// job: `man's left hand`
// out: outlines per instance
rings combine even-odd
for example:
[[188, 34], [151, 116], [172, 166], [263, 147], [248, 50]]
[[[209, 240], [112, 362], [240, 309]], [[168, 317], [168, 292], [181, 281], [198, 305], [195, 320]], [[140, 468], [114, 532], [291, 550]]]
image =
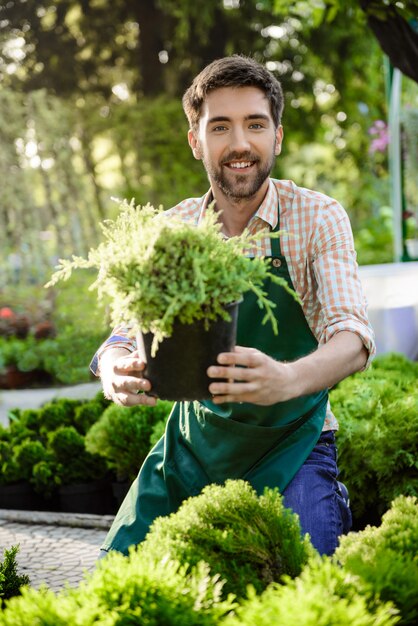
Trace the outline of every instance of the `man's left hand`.
[[247, 402], [260, 405], [270, 405], [287, 400], [295, 396], [296, 377], [291, 364], [277, 361], [257, 349], [237, 346], [234, 352], [218, 354], [218, 365], [209, 367], [207, 373], [210, 378], [226, 379], [225, 382], [214, 382], [210, 384], [209, 389], [213, 396], [213, 403], [218, 404], [229, 402]]

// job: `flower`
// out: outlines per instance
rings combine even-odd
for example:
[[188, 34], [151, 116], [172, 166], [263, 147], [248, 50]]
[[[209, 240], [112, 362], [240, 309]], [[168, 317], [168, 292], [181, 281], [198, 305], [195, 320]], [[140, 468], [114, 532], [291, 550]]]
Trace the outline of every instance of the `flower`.
[[368, 130], [368, 134], [374, 137], [369, 147], [369, 153], [373, 154], [377, 152], [385, 152], [389, 143], [389, 136], [388, 127], [386, 123], [382, 120], [376, 120], [372, 126]]
[[8, 319], [10, 320], [15, 319], [16, 316], [12, 309], [8, 307], [4, 307], [0, 308], [0, 318], [5, 320]]

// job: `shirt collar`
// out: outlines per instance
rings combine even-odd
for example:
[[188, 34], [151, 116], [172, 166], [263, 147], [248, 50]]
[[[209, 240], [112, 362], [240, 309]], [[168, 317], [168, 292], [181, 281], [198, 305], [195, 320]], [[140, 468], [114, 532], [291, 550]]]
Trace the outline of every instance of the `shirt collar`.
[[[259, 218], [269, 225], [272, 230], [277, 226], [279, 216], [278, 215], [278, 207], [279, 201], [278, 190], [272, 179], [269, 179], [269, 185], [264, 198], [258, 209], [250, 220], [250, 223]], [[200, 223], [208, 207], [214, 199], [211, 188], [203, 197], [198, 221]]]

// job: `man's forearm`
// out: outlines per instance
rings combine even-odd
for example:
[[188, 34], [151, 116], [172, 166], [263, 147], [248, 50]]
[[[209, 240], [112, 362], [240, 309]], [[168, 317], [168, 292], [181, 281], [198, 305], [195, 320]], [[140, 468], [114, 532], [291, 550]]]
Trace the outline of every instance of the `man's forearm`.
[[367, 362], [368, 354], [359, 336], [352, 332], [342, 331], [333, 336], [326, 344], [322, 345], [314, 352], [290, 364], [296, 386], [294, 395], [298, 396], [313, 393], [331, 387], [351, 374], [362, 369]]

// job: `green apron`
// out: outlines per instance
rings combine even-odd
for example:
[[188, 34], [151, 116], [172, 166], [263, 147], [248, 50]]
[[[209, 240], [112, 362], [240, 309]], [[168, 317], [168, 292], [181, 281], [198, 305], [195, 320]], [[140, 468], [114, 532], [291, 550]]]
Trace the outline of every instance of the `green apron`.
[[[282, 492], [314, 448], [323, 428], [329, 391], [324, 391], [268, 406], [260, 406], [248, 403], [236, 403], [216, 405], [210, 401], [176, 403], [169, 417], [164, 435], [150, 452], [119, 510], [103, 546], [105, 550], [114, 549], [127, 555], [129, 546], [142, 542], [152, 522], [157, 516], [166, 515], [176, 511], [184, 499], [198, 494], [209, 483], [222, 483], [229, 478], [247, 480], [260, 495], [266, 487], [278, 487]], [[237, 345], [254, 347], [280, 361], [292, 361], [317, 349], [317, 342], [309, 328], [300, 305], [280, 286], [269, 281], [264, 285], [269, 298], [277, 304], [276, 313], [280, 333], [275, 337], [270, 326], [261, 324], [263, 313], [258, 305], [256, 296], [251, 292], [245, 295], [239, 309], [237, 337]], [[285, 258], [281, 253], [279, 239], [272, 239], [272, 272], [283, 277], [293, 289]]]

